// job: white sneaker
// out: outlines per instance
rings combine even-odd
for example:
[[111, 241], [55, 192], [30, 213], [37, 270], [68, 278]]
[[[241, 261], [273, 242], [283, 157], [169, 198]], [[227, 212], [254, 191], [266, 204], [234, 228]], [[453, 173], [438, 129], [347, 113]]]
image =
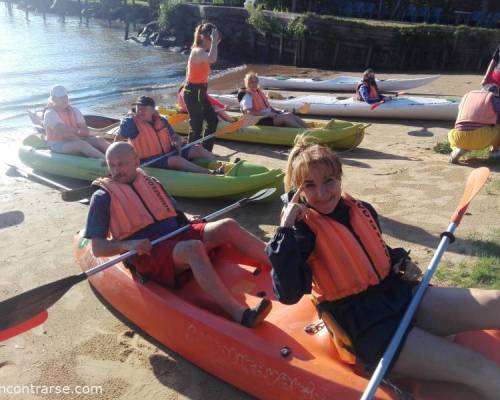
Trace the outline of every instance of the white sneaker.
[[459, 148], [455, 148], [450, 154], [449, 159], [449, 163], [456, 164], [458, 163], [460, 157], [467, 153], [467, 151]]

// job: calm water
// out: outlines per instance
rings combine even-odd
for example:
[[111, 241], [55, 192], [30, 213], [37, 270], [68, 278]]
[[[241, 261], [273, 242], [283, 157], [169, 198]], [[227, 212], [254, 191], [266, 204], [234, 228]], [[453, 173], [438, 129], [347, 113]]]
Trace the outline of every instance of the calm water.
[[3, 134], [5, 129], [20, 129], [29, 126], [29, 122], [25, 115], [25, 110], [38, 108], [46, 103], [50, 87], [55, 84], [62, 84], [69, 90], [71, 102], [85, 112], [95, 111], [104, 106], [123, 103], [122, 109], [128, 100], [146, 92], [157, 98], [170, 87], [176, 86], [184, 77], [186, 57], [160, 49], [142, 46], [132, 41], [123, 41], [123, 26], [108, 27], [106, 23], [91, 20], [88, 26], [75, 18], [67, 18], [64, 23], [53, 15], [48, 15], [45, 22], [41, 15], [31, 14], [27, 21], [23, 12], [15, 8], [10, 16], [5, 3], [0, 3], [0, 129]]

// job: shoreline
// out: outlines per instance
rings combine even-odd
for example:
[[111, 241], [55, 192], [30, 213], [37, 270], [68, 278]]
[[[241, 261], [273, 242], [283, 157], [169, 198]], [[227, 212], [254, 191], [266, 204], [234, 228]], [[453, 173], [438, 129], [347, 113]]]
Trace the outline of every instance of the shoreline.
[[[0, 380], [3, 385], [101, 385], [104, 393], [93, 398], [105, 399], [230, 399], [251, 399], [247, 395], [203, 371], [169, 349], [157, 347], [146, 338], [135, 333], [100, 302], [87, 283], [81, 283], [70, 290], [49, 312], [49, 318], [43, 325], [24, 334], [0, 343]], [[385, 238], [390, 246], [400, 246], [412, 249], [412, 256], [423, 268], [431, 258], [440, 234], [445, 228], [462, 192], [471, 167], [482, 165], [477, 162], [459, 165], [448, 165], [446, 156], [431, 150], [436, 142], [444, 140], [452, 124], [433, 121], [410, 121], [372, 120], [364, 140], [358, 149], [340, 154], [344, 167], [345, 190], [373, 205], [379, 214]], [[78, 203], [64, 203], [56, 191], [25, 179], [6, 176], [4, 166], [0, 164], [0, 250], [3, 274], [0, 280], [0, 297], [7, 298], [78, 271], [71, 244], [74, 235], [85, 223], [87, 207]], [[475, 234], [487, 236], [500, 224], [499, 188], [490, 185], [488, 190], [483, 189], [471, 205], [456, 235], [457, 239], [443, 258], [454, 262], [471, 260]], [[273, 168], [283, 168], [290, 148], [218, 141], [214, 150], [218, 155], [238, 157]], [[246, 228], [265, 240], [272, 236], [278, 220], [281, 206], [278, 200], [271, 203], [237, 211], [230, 214]], [[410, 90], [408, 94], [460, 96], [479, 85], [480, 74], [442, 74], [441, 78], [427, 86]], [[332, 76], [334, 71], [278, 66], [251, 65], [246, 68], [262, 74], [297, 74], [303, 76]], [[204, 215], [228, 203], [178, 198], [179, 207], [191, 214]], [[246, 70], [237, 70], [209, 83], [214, 92], [226, 92], [239, 87]], [[499, 165], [491, 165], [493, 182], [500, 179]], [[79, 399], [90, 397], [73, 394], [48, 398]], [[406, 74], [381, 74], [376, 75], [381, 78], [408, 76]], [[165, 103], [172, 95], [162, 95], [157, 98]], [[47, 396], [31, 395], [25, 399], [41, 399]], [[20, 398], [14, 395], [6, 398]]]

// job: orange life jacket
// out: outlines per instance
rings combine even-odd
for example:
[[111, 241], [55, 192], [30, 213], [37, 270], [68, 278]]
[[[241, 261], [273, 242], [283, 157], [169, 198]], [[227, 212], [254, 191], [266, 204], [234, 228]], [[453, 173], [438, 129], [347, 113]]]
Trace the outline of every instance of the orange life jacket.
[[328, 217], [323, 215], [312, 209], [308, 209], [304, 220], [316, 237], [315, 247], [308, 260], [313, 276], [313, 291], [319, 301], [333, 301], [362, 292], [370, 286], [375, 285], [388, 276], [391, 266], [390, 256], [379, 229], [370, 212], [361, 203], [344, 192], [341, 197], [349, 208], [350, 221], [354, 234], [345, 226]]
[[[73, 128], [78, 128], [77, 120], [76, 115], [72, 107], [70, 105], [62, 111], [50, 106], [45, 109], [50, 110], [56, 111], [58, 115], [65, 125], [69, 126]], [[46, 127], [46, 141], [63, 141], [68, 140], [64, 136], [58, 133], [52, 128]], [[83, 134], [79, 134], [80, 137], [85, 137], [89, 135]]]
[[482, 91], [471, 91], [464, 96], [461, 101], [455, 126], [462, 123], [474, 123], [488, 125], [495, 125], [497, 121], [497, 114], [494, 109], [492, 100], [493, 98], [493, 93]]
[[108, 237], [119, 240], [123, 240], [151, 224], [177, 215], [174, 207], [170, 199], [161, 185], [156, 179], [146, 175], [142, 170], [138, 169], [136, 179], [130, 184], [125, 184], [117, 182], [109, 178], [99, 178], [92, 183], [100, 187], [110, 194], [111, 198], [110, 209], [110, 220]]
[[149, 157], [161, 155], [167, 153], [171, 150], [171, 144], [169, 132], [165, 122], [158, 115], [154, 114], [153, 117], [153, 124], [152, 124], [141, 119], [134, 115], [133, 118], [139, 133], [134, 139], [129, 139], [129, 143], [133, 146], [139, 158], [142, 159]]
[[267, 108], [271, 108], [270, 104], [265, 94], [259, 89], [252, 90], [247, 88], [247, 92], [251, 95], [252, 99], [252, 109], [257, 112], [263, 110]]
[[380, 95], [376, 87], [369, 84], [369, 83], [362, 81], [364, 82], [359, 83], [356, 90], [356, 99], [359, 101], [364, 101], [359, 92], [359, 89], [363, 86], [368, 86], [369, 90], [369, 100], [378, 100], [380, 96]]
[[208, 62], [206, 62], [195, 64], [189, 60], [187, 67], [187, 77], [186, 82], [194, 84], [207, 84], [210, 71], [210, 66]]

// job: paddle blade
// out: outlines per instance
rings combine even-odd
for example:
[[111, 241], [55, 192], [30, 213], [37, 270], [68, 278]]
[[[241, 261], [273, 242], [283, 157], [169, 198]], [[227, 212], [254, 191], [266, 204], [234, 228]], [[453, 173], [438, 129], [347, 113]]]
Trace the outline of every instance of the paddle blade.
[[48, 317], [48, 313], [45, 309], [42, 312], [36, 315], [32, 318], [24, 322], [10, 328], [0, 331], [0, 342], [16, 336], [20, 334], [30, 330], [37, 326], [38, 326], [45, 322]]
[[0, 331], [15, 327], [32, 319], [39, 314], [46, 310], [55, 303], [74, 285], [87, 278], [86, 273], [80, 273], [33, 289], [13, 297], [0, 303]]
[[490, 171], [487, 167], [482, 167], [476, 169], [472, 171], [467, 180], [464, 192], [457, 208], [451, 218], [451, 221], [458, 226], [462, 218], [466, 211], [468, 206], [473, 198], [477, 195], [488, 179]]
[[85, 199], [90, 198], [95, 191], [100, 188], [97, 186], [92, 185], [79, 188], [67, 190], [61, 192], [61, 196], [63, 201], [71, 202]]
[[237, 121], [230, 124], [219, 129], [214, 134], [219, 135], [231, 133], [239, 129], [241, 129], [255, 124], [263, 117], [251, 115], [245, 115]]
[[170, 125], [174, 126], [182, 122], [183, 122], [189, 118], [189, 114], [185, 113], [178, 113], [168, 116], [167, 118]]
[[370, 110], [374, 110], [384, 103], [386, 101], [382, 100], [380, 101], [375, 103], [371, 105]]
[[295, 114], [309, 114], [311, 107], [310, 103], [304, 103], [303, 105], [296, 109], [294, 111]]

